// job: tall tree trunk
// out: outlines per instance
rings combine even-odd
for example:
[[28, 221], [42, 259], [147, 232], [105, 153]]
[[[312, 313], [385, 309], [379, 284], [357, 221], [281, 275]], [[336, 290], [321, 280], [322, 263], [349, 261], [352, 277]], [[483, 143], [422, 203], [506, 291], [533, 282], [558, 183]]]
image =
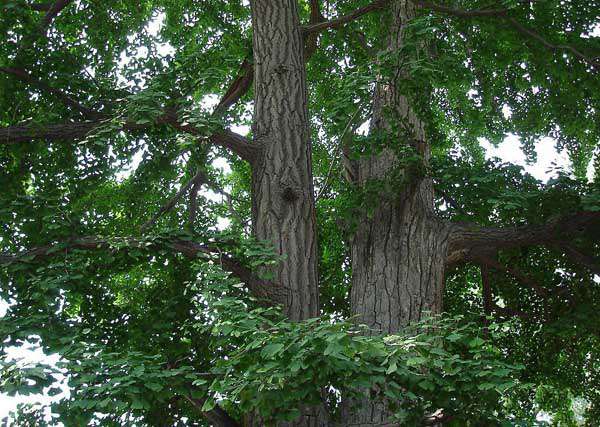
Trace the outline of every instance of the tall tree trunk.
[[316, 236], [316, 224], [312, 178], [310, 136], [308, 115], [305, 62], [303, 54], [303, 40], [300, 28], [296, 0], [254, 0], [252, 4], [255, 80], [254, 140], [261, 148], [261, 152], [253, 167], [253, 223], [255, 236], [259, 239], [271, 242], [279, 254], [285, 257], [271, 272], [274, 276], [274, 282], [284, 288], [282, 303], [287, 314], [293, 321], [318, 316], [318, 298]]
[[[300, 26], [296, 0], [252, 0], [255, 108], [254, 113], [254, 141], [262, 150], [253, 165], [253, 221], [254, 233], [257, 238], [272, 243], [278, 254], [283, 255], [282, 261], [268, 271], [273, 277], [275, 285], [281, 287], [277, 298], [290, 320], [297, 321], [319, 316], [317, 261], [316, 220], [313, 189], [310, 136], [307, 103], [306, 72], [303, 39]], [[302, 408], [302, 416], [293, 422], [278, 424], [282, 426], [315, 427], [325, 425], [325, 411], [321, 408]], [[255, 426], [264, 425], [263, 421], [254, 416], [246, 420], [246, 425]]]
[[[411, 322], [419, 320], [425, 312], [436, 313], [441, 312], [444, 266], [447, 250], [449, 230], [433, 213], [433, 187], [430, 179], [418, 175], [411, 178], [408, 166], [404, 172], [406, 183], [393, 195], [382, 195], [373, 212], [365, 213], [359, 218], [356, 232], [351, 243], [352, 271], [351, 310], [357, 321], [370, 327], [374, 333], [395, 333]], [[430, 150], [426, 140], [424, 125], [414, 112], [407, 97], [402, 94], [402, 81], [406, 76], [401, 63], [409, 58], [397, 58], [391, 78], [379, 80], [375, 91], [371, 133], [384, 132], [392, 143], [408, 146], [419, 153], [423, 162], [428, 163]], [[367, 396], [361, 401], [346, 405], [343, 426], [382, 426], [392, 422], [384, 404], [375, 404]], [[358, 161], [358, 184], [363, 185], [371, 180], [383, 179], [398, 167], [398, 158], [391, 148], [386, 148], [380, 153]], [[396, 0], [391, 7], [391, 30], [387, 45], [388, 52], [397, 55], [404, 43], [406, 23], [415, 16], [414, 5], [406, 0]]]

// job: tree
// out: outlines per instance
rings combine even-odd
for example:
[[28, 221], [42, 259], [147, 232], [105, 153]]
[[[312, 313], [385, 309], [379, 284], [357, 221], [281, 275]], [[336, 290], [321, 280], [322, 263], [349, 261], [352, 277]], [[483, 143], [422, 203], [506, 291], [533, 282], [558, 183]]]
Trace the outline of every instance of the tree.
[[[64, 424], [147, 425], [495, 425], [533, 422], [541, 409], [553, 415], [555, 423], [574, 423], [572, 401], [583, 402], [589, 424], [600, 412], [599, 287], [600, 194], [597, 177], [590, 183], [584, 175], [598, 145], [600, 47], [594, 34], [600, 3], [571, 1], [433, 2], [398, 0], [366, 2], [302, 0], [205, 1], [5, 2], [1, 24], [6, 41], [0, 48], [2, 204], [2, 298], [11, 303], [1, 325], [5, 347], [35, 342], [63, 357], [58, 368], [3, 362], [3, 386], [6, 392], [54, 392], [58, 369], [67, 376], [71, 395], [52, 406]], [[556, 178], [543, 184], [513, 165], [485, 160], [479, 138], [499, 141], [510, 132], [519, 136], [530, 159], [535, 159], [534, 142], [549, 135], [570, 155], [574, 172], [559, 171]], [[19, 422], [40, 423], [39, 413], [23, 407]], [[128, 176], [119, 175], [137, 157], [140, 165]], [[252, 123], [246, 137], [230, 129]], [[230, 173], [215, 167], [224, 158]]]

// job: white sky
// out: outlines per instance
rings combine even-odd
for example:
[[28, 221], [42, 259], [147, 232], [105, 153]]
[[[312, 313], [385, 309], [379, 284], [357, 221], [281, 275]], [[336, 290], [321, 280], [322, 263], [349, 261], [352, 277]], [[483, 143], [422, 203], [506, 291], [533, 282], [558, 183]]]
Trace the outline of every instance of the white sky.
[[[535, 148], [537, 155], [537, 161], [533, 164], [527, 164], [525, 153], [521, 150], [519, 138], [514, 135], [510, 135], [501, 143], [496, 147], [484, 140], [480, 141], [481, 146], [485, 148], [487, 158], [498, 157], [503, 161], [512, 163], [523, 167], [525, 171], [540, 180], [546, 182], [551, 178], [556, 177], [556, 171], [548, 172], [552, 169], [560, 168], [566, 171], [571, 171], [572, 164], [568, 157], [566, 150], [560, 153], [555, 150], [555, 140], [548, 138], [543, 138], [535, 144]], [[593, 162], [590, 162], [587, 172], [588, 179], [592, 180], [594, 176]]]

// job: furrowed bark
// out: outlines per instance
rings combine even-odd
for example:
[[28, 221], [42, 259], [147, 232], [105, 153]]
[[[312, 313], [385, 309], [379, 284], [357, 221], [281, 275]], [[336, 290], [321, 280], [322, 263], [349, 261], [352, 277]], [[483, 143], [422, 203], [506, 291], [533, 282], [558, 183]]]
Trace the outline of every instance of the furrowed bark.
[[256, 145], [260, 146], [260, 154], [253, 168], [253, 221], [255, 237], [273, 243], [277, 252], [286, 257], [272, 272], [277, 282], [286, 289], [288, 296], [283, 303], [286, 314], [293, 320], [307, 319], [318, 315], [318, 303], [315, 211], [311, 167], [311, 154], [303, 39], [300, 28], [296, 0], [255, 0], [252, 4], [252, 16], [254, 32], [255, 104], [253, 133]]
[[[276, 252], [284, 257], [278, 264], [268, 270], [284, 297], [278, 301], [286, 314], [293, 322], [319, 316], [317, 261], [316, 222], [312, 177], [310, 135], [307, 102], [306, 73], [303, 36], [300, 25], [296, 0], [253, 0], [252, 7], [254, 69], [254, 118], [253, 131], [255, 143], [261, 149], [253, 165], [252, 184], [252, 205], [253, 233], [257, 239], [272, 243]], [[277, 424], [281, 426], [302, 426], [313, 427], [325, 425], [325, 412], [319, 408], [299, 408], [302, 415], [295, 421]], [[264, 425], [264, 421], [250, 413], [245, 421], [247, 426]]]
[[[431, 179], [424, 177], [416, 177], [409, 180], [399, 194], [391, 197], [381, 196], [372, 213], [363, 213], [359, 219], [351, 244], [352, 269], [351, 310], [358, 322], [368, 325], [374, 333], [395, 333], [411, 322], [420, 320], [425, 313], [437, 314], [441, 311], [444, 268], [450, 230], [446, 224], [435, 218], [433, 211], [433, 189]], [[429, 151], [423, 124], [414, 111], [408, 98], [401, 93], [401, 80], [407, 77], [399, 60], [391, 78], [379, 81], [375, 91], [371, 132], [384, 132], [391, 142], [409, 146], [421, 155], [423, 162], [428, 163]], [[344, 426], [359, 426], [388, 425], [395, 424], [383, 403], [375, 403], [366, 396], [360, 402], [345, 402]], [[385, 148], [382, 152], [362, 159], [358, 163], [358, 184], [363, 186], [371, 180], [385, 179], [399, 163], [392, 149]], [[386, 48], [393, 53], [398, 52], [404, 44], [405, 26], [415, 15], [414, 5], [406, 0], [391, 3], [391, 29]], [[395, 130], [400, 123], [407, 123], [404, 129]]]
[[589, 212], [585, 211], [554, 218], [542, 224], [513, 227], [484, 227], [473, 224], [453, 224], [451, 228], [449, 248], [446, 263], [450, 264], [460, 262], [478, 255], [483, 251], [509, 249], [530, 246], [545, 246], [562, 251], [573, 261], [597, 273], [598, 268], [590, 257], [580, 257], [569, 242], [574, 238], [584, 236], [590, 237], [597, 235], [600, 230], [600, 212]]

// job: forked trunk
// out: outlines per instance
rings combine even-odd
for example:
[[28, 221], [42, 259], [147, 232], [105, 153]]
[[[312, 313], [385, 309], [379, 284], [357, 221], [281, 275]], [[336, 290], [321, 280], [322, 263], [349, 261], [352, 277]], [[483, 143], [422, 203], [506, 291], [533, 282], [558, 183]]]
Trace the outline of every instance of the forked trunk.
[[430, 182], [423, 180], [396, 200], [384, 200], [376, 207], [372, 217], [362, 216], [352, 242], [352, 266], [353, 276], [351, 296], [351, 307], [353, 315], [358, 315], [358, 321], [371, 327], [374, 333], [393, 334], [410, 323], [421, 319], [424, 313], [429, 312], [435, 314], [440, 312], [442, 307], [441, 293], [448, 240], [448, 229], [441, 222], [437, 222], [431, 215], [425, 204], [430, 200], [431, 186]]
[[[422, 180], [416, 187], [408, 191], [398, 201], [382, 201], [371, 218], [362, 217], [352, 243], [352, 260], [353, 276], [351, 296], [351, 313], [357, 316], [357, 322], [368, 325], [374, 333], [392, 334], [397, 332], [409, 323], [420, 320], [425, 313], [437, 314], [441, 312], [444, 266], [449, 234], [445, 226], [431, 217], [424, 203], [429, 200], [431, 192], [430, 183]], [[367, 394], [363, 400], [345, 403], [343, 426], [382, 426], [393, 425], [391, 415], [385, 408], [385, 403], [374, 403]]]
[[[437, 314], [441, 311], [444, 268], [449, 234], [448, 227], [435, 218], [433, 211], [433, 187], [430, 179], [411, 173], [410, 166], [404, 165], [405, 183], [393, 194], [381, 195], [377, 206], [370, 212], [364, 212], [358, 221], [351, 245], [352, 271], [351, 310], [357, 321], [370, 327], [374, 333], [394, 334], [411, 322], [420, 320], [425, 313]], [[423, 125], [401, 90], [402, 80], [407, 77], [401, 66], [410, 58], [396, 58], [392, 77], [378, 82], [375, 92], [371, 133], [383, 132], [398, 145], [403, 145], [421, 156], [421, 161], [427, 164], [430, 152]], [[366, 391], [365, 399], [345, 405], [343, 426], [390, 426], [393, 421], [384, 404], [377, 404], [370, 400]], [[370, 180], [384, 179], [399, 168], [397, 156], [392, 149], [386, 148], [380, 153], [358, 161], [358, 184], [363, 185]], [[397, 55], [404, 43], [406, 23], [414, 17], [414, 6], [406, 0], [398, 0], [392, 4], [391, 30], [387, 47], [389, 52]]]

